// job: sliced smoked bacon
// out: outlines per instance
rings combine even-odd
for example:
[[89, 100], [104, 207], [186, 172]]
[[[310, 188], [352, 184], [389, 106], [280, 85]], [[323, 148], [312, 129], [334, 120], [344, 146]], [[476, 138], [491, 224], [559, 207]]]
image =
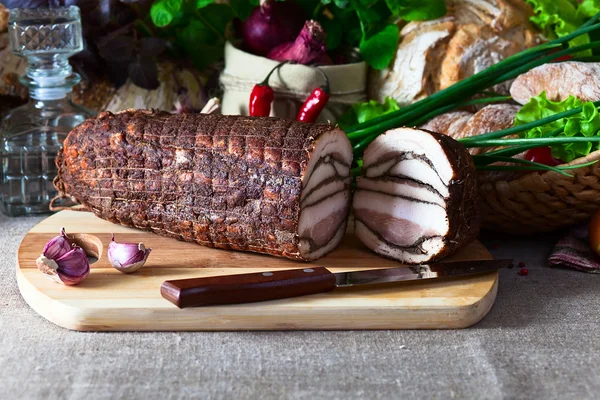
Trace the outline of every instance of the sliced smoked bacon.
[[273, 118], [190, 114], [172, 115], [168, 113], [142, 110], [128, 110], [117, 114], [105, 112], [75, 128], [65, 140], [63, 150], [57, 159], [58, 175], [56, 186], [63, 195], [70, 195], [103, 219], [206, 246], [263, 253], [301, 260], [316, 259], [336, 247], [345, 233], [350, 204], [352, 148], [344, 132], [329, 125], [318, 125]]
[[359, 178], [353, 202], [353, 210], [355, 221], [355, 233], [366, 246], [381, 255], [410, 264], [423, 263], [439, 259], [474, 240], [478, 234], [480, 224], [478, 211], [475, 169], [471, 156], [461, 144], [448, 136], [419, 129], [398, 128], [379, 136], [365, 150], [363, 161], [364, 174]]

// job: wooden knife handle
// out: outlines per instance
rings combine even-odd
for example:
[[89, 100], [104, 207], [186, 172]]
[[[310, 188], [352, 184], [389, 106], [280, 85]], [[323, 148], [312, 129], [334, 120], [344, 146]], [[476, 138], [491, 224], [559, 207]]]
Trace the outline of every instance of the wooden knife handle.
[[200, 306], [234, 304], [256, 302], [294, 297], [325, 292], [334, 289], [336, 280], [334, 274], [322, 267], [310, 267], [310, 268], [264, 272], [258, 273], [207, 277], [165, 281], [161, 287], [161, 295], [166, 299], [181, 308]]

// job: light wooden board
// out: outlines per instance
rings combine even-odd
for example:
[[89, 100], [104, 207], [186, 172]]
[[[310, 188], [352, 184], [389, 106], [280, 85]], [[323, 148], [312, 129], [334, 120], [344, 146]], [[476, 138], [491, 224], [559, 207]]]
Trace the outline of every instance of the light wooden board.
[[[79, 331], [264, 330], [404, 329], [461, 328], [470, 326], [485, 316], [492, 306], [496, 296], [498, 276], [496, 272], [467, 277], [338, 289], [326, 294], [252, 304], [180, 309], [161, 297], [159, 290], [161, 283], [168, 279], [254, 272], [280, 268], [305, 268], [307, 264], [261, 255], [212, 249], [109, 223], [85, 212], [62, 211], [48, 218], [29, 231], [18, 249], [17, 281], [23, 297], [36, 312], [59, 326]], [[36, 269], [35, 261], [47, 241], [58, 234], [61, 227], [65, 227], [68, 233], [88, 233], [97, 236], [104, 245], [104, 251], [97, 263], [92, 264], [89, 277], [79, 286], [69, 287], [53, 282]], [[366, 249], [352, 235], [348, 235], [338, 249], [313, 264], [336, 271], [397, 267], [398, 263], [377, 256]], [[105, 255], [112, 232], [119, 241], [142, 242], [153, 250], [146, 265], [135, 274], [125, 275], [112, 268]], [[492, 258], [484, 246], [476, 241], [448, 260], [471, 260]]]

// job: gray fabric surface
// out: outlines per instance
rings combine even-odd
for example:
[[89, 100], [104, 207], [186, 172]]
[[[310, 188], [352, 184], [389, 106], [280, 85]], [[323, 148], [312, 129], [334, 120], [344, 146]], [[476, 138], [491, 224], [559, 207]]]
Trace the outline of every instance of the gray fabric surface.
[[593, 399], [600, 393], [600, 295], [600, 276], [560, 269], [551, 269], [543, 265], [555, 238], [549, 236], [527, 239], [510, 238], [502, 242], [495, 236], [483, 237], [496, 257], [510, 257], [525, 261], [531, 273], [528, 277], [517, 276], [517, 269], [502, 271], [497, 301], [489, 316], [471, 329], [456, 331], [275, 332], [198, 333], [81, 333], [64, 330], [38, 316], [25, 303], [18, 292], [14, 276], [16, 250], [22, 237], [40, 218], [9, 219], [0, 215], [0, 399], [139, 399], [215, 398], [250, 399], [318, 399], [408, 398], [547, 399]]

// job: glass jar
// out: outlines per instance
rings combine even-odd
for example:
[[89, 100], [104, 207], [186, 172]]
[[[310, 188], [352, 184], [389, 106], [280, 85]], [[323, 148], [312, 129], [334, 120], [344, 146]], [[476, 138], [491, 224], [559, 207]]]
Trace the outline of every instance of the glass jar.
[[21, 83], [29, 88], [29, 102], [7, 113], [0, 125], [1, 140], [0, 145], [1, 172], [0, 177], [0, 211], [10, 216], [16, 216], [45, 213], [49, 212], [49, 201], [58, 194], [52, 183], [57, 173], [55, 159], [69, 131], [95, 113], [71, 102], [72, 87], [80, 81], [79, 75], [73, 72], [67, 58], [83, 50], [80, 14], [77, 6], [55, 8], [11, 9], [9, 20], [9, 38], [12, 53], [27, 59], [28, 63], [26, 74], [20, 78]]

